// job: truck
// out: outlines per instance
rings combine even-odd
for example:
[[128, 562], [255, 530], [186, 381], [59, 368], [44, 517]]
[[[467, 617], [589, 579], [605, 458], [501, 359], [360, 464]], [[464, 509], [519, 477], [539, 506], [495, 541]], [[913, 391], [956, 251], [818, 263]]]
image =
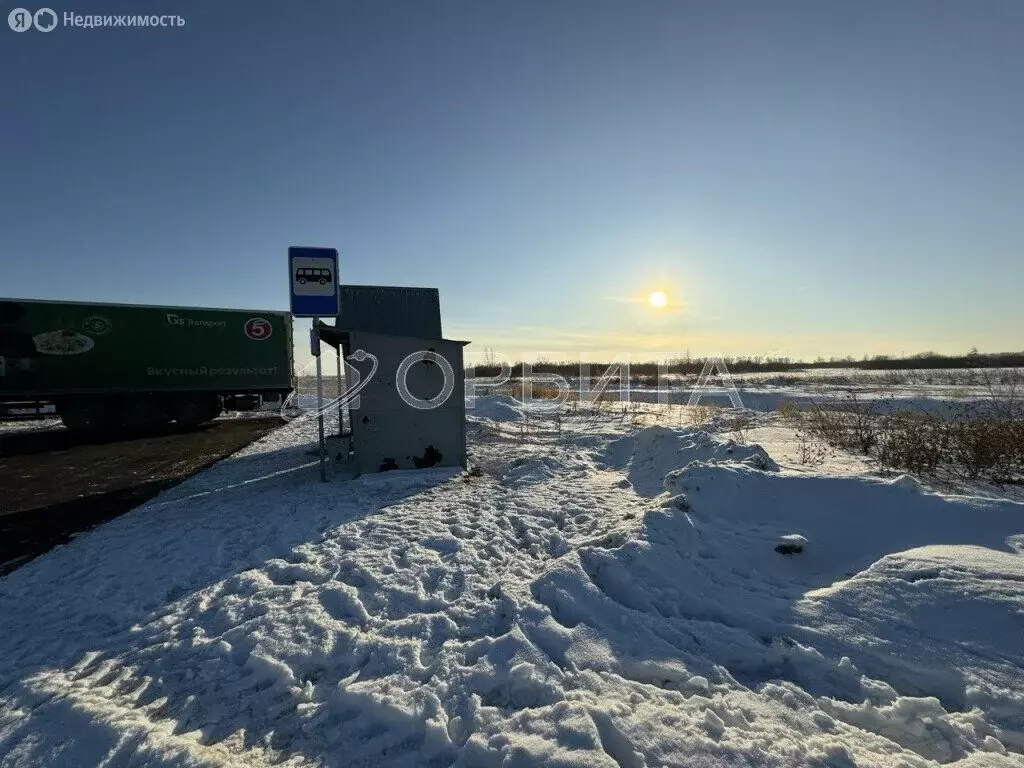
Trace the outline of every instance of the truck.
[[69, 430], [143, 429], [174, 421], [183, 426], [192, 426], [213, 419], [225, 409], [248, 410], [267, 400], [283, 399], [293, 388], [292, 319], [288, 312], [0, 298], [0, 406], [51, 404]]

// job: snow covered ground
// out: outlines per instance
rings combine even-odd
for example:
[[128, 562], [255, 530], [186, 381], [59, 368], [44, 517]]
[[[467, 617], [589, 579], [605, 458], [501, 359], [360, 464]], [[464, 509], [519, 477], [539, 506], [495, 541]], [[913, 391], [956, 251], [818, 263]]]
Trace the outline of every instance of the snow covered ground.
[[43, 430], [56, 428], [62, 426], [59, 418], [55, 417], [49, 418], [25, 419], [6, 419], [0, 420], [0, 434]]
[[[701, 402], [729, 407], [732, 403], [729, 395], [738, 395], [744, 408], [763, 413], [777, 412], [784, 403], [803, 409], [814, 403], [830, 407], [849, 407], [855, 398], [859, 407], [868, 407], [877, 413], [911, 411], [947, 417], [958, 417], [976, 410], [983, 411], [991, 404], [993, 397], [1019, 400], [1024, 384], [1024, 369], [1008, 368], [985, 369], [914, 369], [883, 371], [848, 369], [807, 369], [777, 372], [734, 374], [725, 380], [715, 371], [701, 389]], [[663, 375], [660, 394], [651, 376], [637, 377], [629, 388], [629, 398], [635, 402], [683, 404], [688, 402], [698, 381], [697, 375], [670, 374]], [[622, 396], [618, 379], [612, 378], [605, 391], [617, 400]], [[521, 379], [513, 379], [508, 386], [514, 395], [520, 396], [522, 384]], [[575, 394], [579, 388], [579, 378], [571, 378], [567, 381]]]
[[[0, 766], [208, 766], [263, 765], [406, 766], [900, 766], [1024, 767], [1024, 503], [930, 493], [911, 477], [879, 478], [851, 458], [807, 468], [750, 441], [759, 428], [770, 438], [772, 423], [746, 429], [746, 442], [732, 442], [724, 418], [703, 427], [679, 426], [678, 407], [647, 406], [642, 418], [609, 408], [558, 418], [503, 397], [478, 399], [468, 425], [473, 473], [439, 470], [352, 477], [342, 465], [331, 466], [331, 483], [320, 484], [310, 421], [293, 422], [191, 480], [0, 579]], [[792, 534], [806, 538], [802, 553], [783, 555], [775, 548]]]
[[[848, 408], [856, 403], [858, 407], [867, 407], [877, 414], [910, 411], [951, 418], [974, 409], [983, 409], [992, 403], [991, 394], [978, 389], [970, 390], [945, 386], [888, 386], [860, 385], [856, 386], [820, 384], [810, 385], [761, 385], [753, 387], [738, 385], [732, 390], [722, 388], [720, 382], [714, 382], [699, 393], [701, 403], [723, 407], [732, 406], [730, 395], [737, 396], [741, 405], [746, 409], [762, 413], [776, 412], [786, 404], [803, 410], [814, 404], [825, 407]], [[691, 385], [683, 385], [677, 388], [667, 388], [660, 394], [655, 387], [630, 387], [629, 398], [633, 401], [643, 403], [658, 403], [660, 398], [664, 404], [686, 404], [694, 391]], [[623, 397], [620, 389], [608, 389], [613, 399], [617, 400]]]

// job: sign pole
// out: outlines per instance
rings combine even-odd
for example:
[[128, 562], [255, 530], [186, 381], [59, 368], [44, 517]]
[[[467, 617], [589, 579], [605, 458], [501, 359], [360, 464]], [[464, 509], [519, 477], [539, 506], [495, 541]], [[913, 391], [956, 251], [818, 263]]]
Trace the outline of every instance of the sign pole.
[[317, 389], [318, 426], [320, 477], [322, 482], [327, 482], [325, 458], [325, 440], [324, 431], [323, 398], [322, 370], [318, 329], [319, 318], [313, 318], [312, 334], [316, 340], [316, 367]]
[[318, 325], [320, 316], [338, 316], [340, 299], [337, 249], [332, 248], [292, 246], [288, 248], [288, 262], [291, 312], [293, 317], [312, 318], [313, 325], [310, 331], [311, 353], [316, 359], [318, 425], [320, 468], [321, 481], [326, 483], [326, 452], [323, 409], [324, 405], [322, 371]]

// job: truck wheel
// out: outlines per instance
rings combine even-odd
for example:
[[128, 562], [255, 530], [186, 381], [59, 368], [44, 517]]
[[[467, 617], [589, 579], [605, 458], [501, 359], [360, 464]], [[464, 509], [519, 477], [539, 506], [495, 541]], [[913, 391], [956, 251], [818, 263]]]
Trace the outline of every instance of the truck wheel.
[[185, 395], [175, 399], [171, 408], [171, 414], [174, 420], [181, 426], [186, 427], [195, 426], [216, 417], [221, 411], [219, 399], [213, 395]]
[[261, 405], [261, 399], [259, 395], [251, 394], [227, 396], [224, 399], [224, 410], [241, 412], [254, 410]]
[[118, 409], [118, 422], [122, 428], [130, 431], [151, 429], [166, 421], [164, 408], [158, 400], [151, 396], [134, 396], [123, 399]]
[[109, 425], [107, 402], [103, 398], [91, 397], [77, 397], [57, 404], [57, 410], [63, 423], [69, 430], [80, 431], [98, 431]]

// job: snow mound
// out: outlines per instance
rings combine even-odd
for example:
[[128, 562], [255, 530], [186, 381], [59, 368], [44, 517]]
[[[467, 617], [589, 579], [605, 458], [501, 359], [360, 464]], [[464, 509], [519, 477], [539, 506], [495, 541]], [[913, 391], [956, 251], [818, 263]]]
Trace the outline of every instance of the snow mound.
[[789, 534], [779, 537], [779, 543], [774, 550], [782, 554], [797, 554], [802, 553], [807, 543], [806, 537], [798, 534]]
[[899, 487], [914, 493], [924, 493], [925, 490], [920, 481], [911, 475], [903, 474], [893, 479], [890, 483], [892, 486]]
[[[909, 497], [903, 489], [882, 481], [764, 474], [744, 465], [695, 464], [677, 476], [686, 481], [688, 495], [670, 497], [646, 515], [639, 531], [617, 548], [585, 547], [534, 582], [533, 593], [567, 634], [559, 652], [576, 667], [681, 693], [689, 706], [702, 697], [713, 712], [703, 717], [703, 734], [734, 749], [729, 760], [757, 762], [757, 751], [749, 742], [749, 711], [730, 687], [736, 681], [789, 709], [795, 721], [808, 721], [810, 732], [832, 734], [833, 742], [819, 758], [822, 765], [902, 765], [901, 759], [880, 762], [871, 734], [925, 759], [949, 763], [982, 752], [975, 765], [1012, 765], [996, 755], [1024, 748], [1024, 696], [1018, 675], [1024, 664], [1019, 625], [1024, 618], [1024, 557], [1006, 550], [1008, 538], [1024, 524], [1024, 508], [1010, 503], [980, 508], [964, 501], [923, 494]], [[783, 537], [816, 543], [797, 558], [780, 558], [771, 547]], [[971, 542], [974, 546], [898, 550], [941, 541]], [[818, 764], [807, 753], [782, 764]], [[828, 754], [846, 756], [829, 763]]]
[[1024, 555], [1024, 533], [1018, 534], [1008, 537], [1007, 542], [1008, 545], [1011, 549], [1019, 554]]
[[[796, 532], [815, 543], [800, 559], [799, 583], [809, 588], [826, 585], [860, 571], [886, 555], [921, 546], [943, 544], [970, 544], [1003, 551], [1012, 550], [1008, 540], [1024, 528], [1024, 504], [1008, 502], [980, 503], [977, 499], [933, 494], [907, 494], [904, 488], [869, 476], [842, 477], [786, 475], [756, 471], [742, 464], [693, 463], [665, 479], [669, 492], [683, 498], [696, 523], [705, 518], [728, 530], [731, 544], [749, 549], [749, 556], [756, 559], [765, 538], [776, 544], [779, 536]], [[766, 563], [779, 561], [767, 546]], [[760, 569], [760, 563], [755, 559], [748, 563]]]
[[477, 397], [471, 408], [467, 409], [467, 415], [496, 422], [514, 422], [523, 420], [523, 404], [512, 397], [505, 395], [492, 395], [488, 396]]
[[514, 460], [502, 479], [502, 483], [509, 486], [516, 487], [544, 482], [554, 478], [559, 467], [559, 462], [548, 456], [525, 457]]
[[703, 430], [651, 426], [611, 442], [599, 457], [608, 467], [627, 471], [627, 477], [639, 495], [654, 497], [666, 489], [667, 475], [693, 462], [721, 461], [728, 462], [742, 462], [761, 470], [778, 471], [778, 466], [759, 445], [741, 445], [731, 440], [722, 441]]
[[900, 696], [889, 705], [877, 706], [870, 701], [855, 704], [827, 699], [821, 701], [821, 710], [837, 720], [883, 736], [928, 759], [941, 763], [948, 763], [958, 760], [975, 751], [1005, 753], [1005, 747], [991, 732], [979, 738], [977, 732], [991, 731], [991, 726], [978, 713], [948, 713], [937, 699], [933, 697], [904, 697]]
[[[1024, 556], [977, 546], [927, 546], [887, 555], [849, 580], [810, 593], [796, 608], [801, 620], [822, 627], [834, 653], [848, 654], [863, 671], [892, 681], [901, 690], [931, 695], [946, 706], [966, 710], [978, 707], [1007, 732], [1019, 750], [1024, 745], [1024, 696], [1018, 687], [1007, 687], [1004, 677], [1008, 664], [1024, 667], [1024, 646], [1021, 642], [1021, 628], [1024, 623]], [[949, 760], [938, 754], [932, 759]]]

